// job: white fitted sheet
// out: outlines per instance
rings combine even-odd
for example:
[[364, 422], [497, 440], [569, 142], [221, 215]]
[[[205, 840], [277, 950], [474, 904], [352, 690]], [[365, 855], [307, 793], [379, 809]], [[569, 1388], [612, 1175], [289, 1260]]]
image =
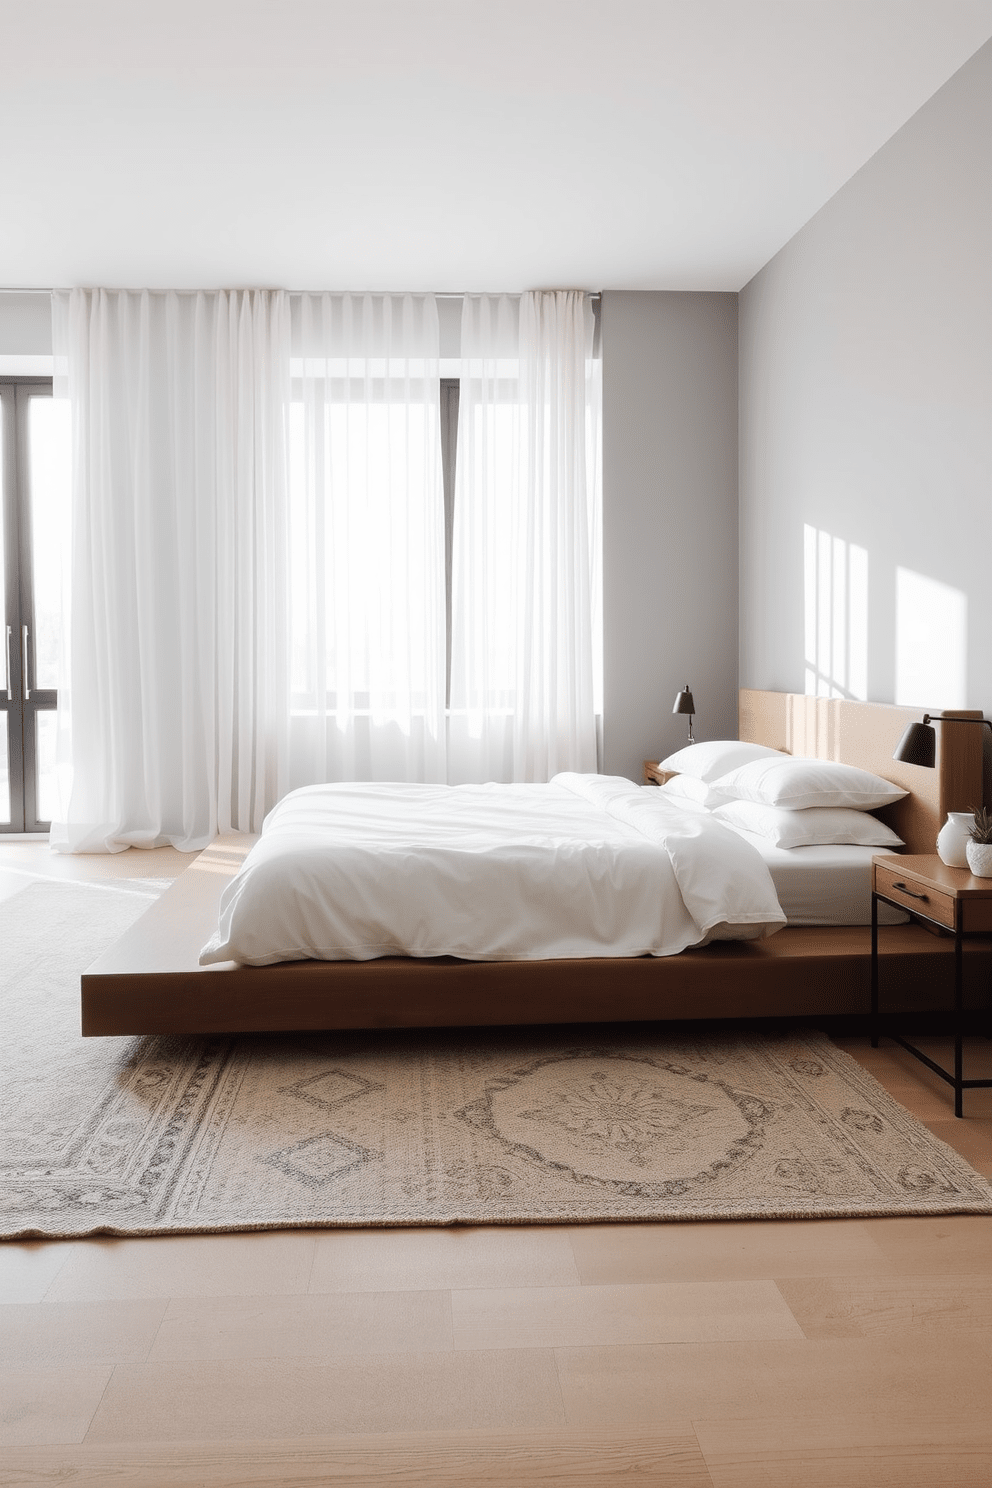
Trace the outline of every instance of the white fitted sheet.
[[[760, 835], [731, 828], [757, 849], [769, 869], [780, 904], [790, 926], [865, 925], [871, 924], [871, 860], [880, 848], [838, 844], [782, 850]], [[879, 922], [883, 924], [905, 923], [909, 917], [900, 910], [879, 904]]]

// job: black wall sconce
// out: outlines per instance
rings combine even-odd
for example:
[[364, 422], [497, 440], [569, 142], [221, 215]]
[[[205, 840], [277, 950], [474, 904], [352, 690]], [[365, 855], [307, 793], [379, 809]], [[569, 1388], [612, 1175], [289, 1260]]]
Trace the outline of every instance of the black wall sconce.
[[893, 755], [894, 760], [927, 768], [935, 767], [936, 733], [933, 723], [953, 722], [977, 724], [987, 726], [992, 732], [992, 721], [984, 718], [970, 718], [947, 715], [932, 716], [925, 713], [922, 722], [911, 723], [905, 730]]
[[673, 709], [673, 714], [689, 715], [688, 729], [688, 742], [691, 746], [694, 742], [692, 724], [695, 708], [692, 694], [687, 683], [681, 691], [677, 693]]

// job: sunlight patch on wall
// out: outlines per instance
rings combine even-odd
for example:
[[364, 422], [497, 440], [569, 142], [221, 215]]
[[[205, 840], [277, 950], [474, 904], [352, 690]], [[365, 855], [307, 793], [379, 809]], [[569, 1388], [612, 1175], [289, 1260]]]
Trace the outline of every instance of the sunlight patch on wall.
[[864, 548], [804, 524], [805, 694], [867, 700], [868, 619], [868, 553]]
[[967, 629], [967, 598], [964, 593], [929, 577], [898, 567], [896, 574], [896, 703], [908, 706], [949, 709], [966, 707]]

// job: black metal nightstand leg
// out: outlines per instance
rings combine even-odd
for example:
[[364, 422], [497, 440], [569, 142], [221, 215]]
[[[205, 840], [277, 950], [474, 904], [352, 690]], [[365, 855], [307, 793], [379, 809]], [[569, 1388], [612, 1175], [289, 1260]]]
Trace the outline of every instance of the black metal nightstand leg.
[[963, 1116], [963, 947], [960, 923], [955, 928], [955, 998], [954, 1021], [955, 1047], [954, 1076], [955, 1108], [955, 1116], [959, 1118]]
[[871, 1046], [877, 1049], [879, 1045], [878, 972], [878, 900], [877, 895], [873, 890], [871, 898], [872, 913], [871, 926], [871, 965], [870, 980], [871, 1012]]

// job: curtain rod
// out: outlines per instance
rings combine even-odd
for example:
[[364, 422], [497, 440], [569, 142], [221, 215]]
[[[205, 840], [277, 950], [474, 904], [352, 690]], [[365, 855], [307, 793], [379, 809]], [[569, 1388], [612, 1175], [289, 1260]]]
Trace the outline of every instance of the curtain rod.
[[[459, 292], [433, 292], [436, 299], [462, 299], [469, 295], [486, 293], [493, 294], [500, 294], [505, 293], [510, 296], [525, 293], [525, 291], [463, 291]], [[602, 291], [588, 291], [580, 290], [579, 292], [587, 294], [590, 299], [599, 300], [602, 296]]]
[[[484, 293], [505, 293], [501, 291], [472, 291], [450, 292], [410, 291], [380, 291], [352, 291], [357, 293], [396, 294], [409, 293], [433, 293], [435, 299], [463, 299], [466, 295]], [[2, 286], [0, 290], [0, 294], [39, 295], [50, 295], [63, 286], [43, 287], [20, 287]], [[345, 293], [349, 291], [288, 290], [287, 293]], [[602, 295], [601, 291], [581, 292], [589, 294], [589, 299], [600, 300]], [[202, 291], [188, 288], [171, 291], [177, 293], [197, 293]], [[168, 292], [167, 290], [156, 288], [153, 292], [159, 293]], [[511, 295], [524, 292], [505, 292]], [[140, 292], [139, 288], [132, 292]], [[203, 292], [217, 292], [209, 290]]]

